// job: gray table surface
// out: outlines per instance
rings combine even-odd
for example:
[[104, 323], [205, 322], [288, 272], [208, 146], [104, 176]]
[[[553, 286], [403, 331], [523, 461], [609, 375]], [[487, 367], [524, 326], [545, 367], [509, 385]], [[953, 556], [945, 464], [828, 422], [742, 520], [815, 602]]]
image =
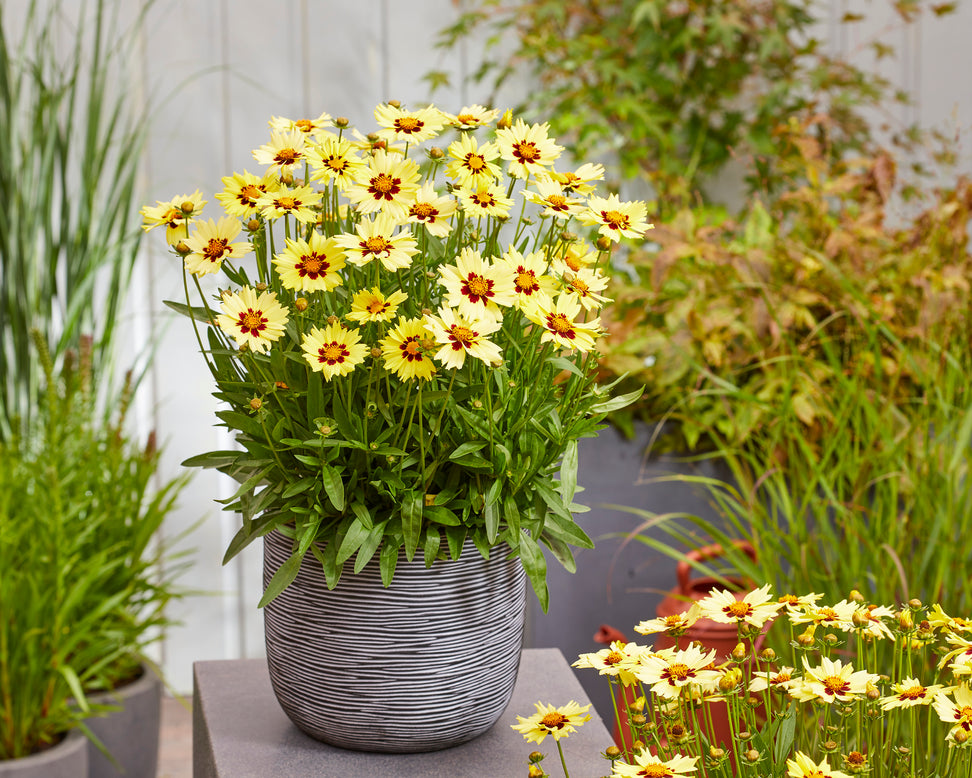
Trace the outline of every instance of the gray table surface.
[[[548, 754], [542, 765], [552, 777], [563, 775], [553, 737], [547, 737], [539, 748], [510, 727], [518, 717], [534, 714], [536, 701], [562, 706], [572, 699], [584, 705], [589, 701], [559, 649], [529, 649], [524, 651], [512, 701], [496, 725], [479, 738], [460, 746], [431, 753], [396, 755], [363, 753], [332, 747], [309, 738], [288, 720], [273, 696], [265, 659], [196, 662], [194, 668], [193, 778], [332, 778], [415, 778], [493, 778], [521, 778], [527, 775], [529, 753], [536, 749]], [[599, 754], [612, 743], [607, 728], [592, 707], [592, 719], [562, 741], [571, 778], [598, 778], [610, 773], [610, 764]]]

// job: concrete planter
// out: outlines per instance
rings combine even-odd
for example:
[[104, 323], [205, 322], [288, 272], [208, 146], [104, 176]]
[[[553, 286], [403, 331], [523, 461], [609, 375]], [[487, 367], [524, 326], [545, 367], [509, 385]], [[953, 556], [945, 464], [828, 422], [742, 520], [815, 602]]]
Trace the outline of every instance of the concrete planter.
[[88, 742], [88, 778], [155, 778], [158, 759], [162, 685], [160, 680], [148, 667], [143, 667], [143, 673], [137, 680], [110, 692], [99, 693], [88, 697], [92, 704], [122, 706], [106, 716], [88, 719], [86, 723], [112, 756], [115, 763], [92, 744]]
[[79, 730], [73, 730], [57, 745], [40, 753], [18, 759], [0, 761], [0, 778], [86, 778], [88, 767], [87, 739]]

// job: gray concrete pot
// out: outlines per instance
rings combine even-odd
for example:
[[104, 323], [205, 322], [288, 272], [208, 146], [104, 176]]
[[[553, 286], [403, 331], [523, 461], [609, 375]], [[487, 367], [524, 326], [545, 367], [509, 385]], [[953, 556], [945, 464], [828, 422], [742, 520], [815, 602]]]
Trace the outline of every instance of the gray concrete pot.
[[157, 770], [160, 726], [162, 685], [160, 679], [147, 667], [143, 666], [143, 674], [135, 681], [112, 691], [89, 695], [91, 704], [122, 706], [106, 716], [88, 719], [86, 723], [95, 735], [104, 745], [115, 761], [111, 760], [92, 743], [88, 743], [88, 778], [155, 778]]
[[85, 778], [88, 774], [88, 741], [79, 730], [73, 730], [57, 745], [40, 753], [17, 759], [0, 761], [0, 778]]

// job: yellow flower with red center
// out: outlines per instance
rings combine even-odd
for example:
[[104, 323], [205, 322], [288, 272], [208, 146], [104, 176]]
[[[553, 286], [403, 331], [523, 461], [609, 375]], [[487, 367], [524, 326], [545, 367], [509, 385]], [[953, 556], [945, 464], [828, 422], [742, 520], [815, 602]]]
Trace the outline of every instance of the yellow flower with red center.
[[366, 344], [361, 343], [359, 330], [343, 327], [338, 321], [327, 325], [322, 329], [315, 327], [303, 337], [302, 346], [303, 356], [313, 370], [321, 372], [328, 383], [334, 376], [343, 376], [353, 371], [356, 366], [364, 361], [370, 350]]
[[489, 318], [498, 319], [502, 317], [500, 306], [512, 306], [516, 298], [513, 270], [503, 262], [486, 263], [479, 252], [468, 247], [461, 251], [456, 264], [442, 268], [441, 282], [447, 291], [446, 306], [459, 310], [462, 316], [468, 319]]
[[865, 694], [869, 684], [876, 685], [880, 677], [864, 670], [854, 671], [852, 663], [845, 665], [839, 660], [832, 660], [822, 656], [820, 667], [811, 667], [804, 656], [803, 663], [805, 672], [801, 683], [791, 688], [791, 696], [802, 702], [818, 699], [827, 703], [851, 701]]
[[321, 199], [321, 194], [308, 185], [293, 187], [282, 187], [276, 190], [266, 192], [258, 198], [256, 203], [262, 217], [271, 221], [287, 216], [291, 217], [304, 224], [310, 224], [317, 221], [318, 213], [316, 209]]
[[933, 699], [932, 704], [941, 721], [952, 726], [947, 737], [950, 743], [955, 743], [954, 736], [960, 730], [964, 732], [966, 736], [972, 737], [972, 690], [964, 683], [946, 692], [942, 692]]
[[505, 195], [505, 190], [498, 184], [487, 184], [474, 188], [460, 188], [458, 194], [463, 210], [472, 218], [491, 217], [508, 217], [514, 201]]
[[566, 295], [560, 295], [554, 304], [549, 298], [539, 298], [523, 309], [528, 319], [543, 328], [540, 342], [552, 342], [564, 348], [585, 352], [593, 348], [596, 340], [602, 333], [599, 318], [584, 322], [575, 321], [576, 316], [581, 312], [581, 306], [576, 299]]
[[559, 172], [553, 170], [545, 171], [537, 174], [537, 180], [552, 180], [559, 184], [565, 193], [587, 196], [595, 190], [596, 186], [594, 182], [603, 180], [605, 173], [603, 165], [599, 164], [585, 163], [575, 171]]
[[697, 602], [693, 602], [688, 610], [649, 620], [644, 620], [634, 627], [634, 631], [640, 634], [654, 634], [663, 632], [673, 636], [683, 635], [701, 616], [701, 610]]
[[602, 649], [596, 652], [581, 654], [572, 666], [578, 668], [590, 668], [598, 670], [599, 674], [615, 677], [625, 686], [634, 686], [638, 681], [635, 671], [639, 666], [641, 655], [647, 651], [646, 647], [638, 644], [619, 641], [613, 641], [608, 648]]
[[674, 778], [696, 772], [696, 763], [699, 757], [691, 757], [677, 754], [667, 761], [645, 749], [634, 754], [631, 764], [619, 761], [613, 764], [613, 778], [617, 777], [624, 778], [631, 776], [637, 778]]
[[291, 173], [296, 165], [304, 165], [306, 140], [304, 133], [298, 130], [290, 131], [272, 131], [270, 141], [252, 152], [253, 158], [260, 163], [278, 169], [282, 173]]
[[227, 334], [235, 339], [239, 348], [247, 347], [254, 352], [266, 353], [270, 345], [284, 334], [284, 329], [288, 319], [287, 311], [279, 303], [274, 293], [269, 291], [258, 292], [250, 287], [243, 287], [236, 293], [228, 292], [223, 295], [221, 307], [224, 312], [217, 316], [217, 325]]
[[452, 229], [450, 221], [458, 209], [458, 204], [454, 198], [437, 194], [431, 181], [426, 183], [416, 191], [414, 202], [408, 207], [408, 223], [422, 223], [430, 234], [439, 237], [447, 236]]
[[201, 191], [197, 190], [189, 195], [180, 195], [173, 198], [169, 201], [157, 201], [155, 206], [143, 206], [140, 210], [143, 220], [143, 229], [147, 232], [157, 227], [166, 226], [166, 240], [169, 245], [175, 245], [181, 240], [188, 236], [188, 222], [192, 219], [199, 216], [206, 202], [202, 197]]
[[651, 686], [652, 691], [664, 698], [671, 699], [679, 697], [684, 687], [691, 685], [700, 686], [708, 686], [717, 682], [720, 674], [710, 668], [716, 656], [714, 649], [705, 654], [696, 644], [691, 644], [687, 649], [679, 651], [646, 652], [641, 657], [640, 667], [635, 672], [639, 680]]
[[562, 294], [575, 297], [582, 307], [587, 311], [596, 310], [611, 299], [601, 294], [607, 287], [609, 279], [596, 268], [582, 268], [576, 272], [567, 271], [561, 276]]
[[825, 625], [845, 630], [854, 629], [854, 614], [857, 609], [857, 604], [842, 600], [838, 603], [831, 606], [811, 604], [805, 605], [800, 609], [789, 613], [789, 619], [794, 624], [810, 623], [816, 625]]
[[345, 267], [345, 254], [334, 238], [328, 238], [314, 231], [308, 240], [286, 238], [284, 251], [275, 255], [272, 262], [285, 288], [297, 291], [329, 291], [342, 284], [343, 280], [338, 271]]
[[517, 119], [512, 127], [496, 130], [496, 141], [499, 147], [501, 157], [509, 162], [508, 171], [512, 177], [525, 179], [546, 169], [559, 157], [564, 149], [548, 137], [548, 123], [528, 125], [521, 119]]
[[802, 752], [796, 752], [794, 759], [787, 759], [786, 764], [788, 770], [787, 774], [788, 778], [851, 778], [841, 771], [832, 769], [829, 764], [828, 759], [824, 758], [821, 762], [816, 763], [807, 755]]
[[411, 111], [386, 103], [376, 107], [374, 113], [375, 119], [380, 128], [377, 132], [378, 136], [389, 141], [405, 141], [411, 143], [421, 142], [436, 137], [447, 122], [448, 118], [443, 112], [433, 106]]
[[448, 146], [448, 154], [450, 159], [446, 167], [446, 173], [463, 188], [474, 189], [491, 186], [501, 175], [500, 167], [493, 161], [499, 158], [499, 147], [494, 143], [485, 143], [480, 147], [474, 135], [465, 133]]
[[441, 346], [434, 355], [445, 367], [457, 369], [463, 366], [467, 353], [488, 365], [497, 365], [502, 361], [501, 350], [487, 337], [501, 327], [501, 321], [492, 319], [468, 319], [450, 308], [444, 306], [439, 309], [438, 315], [427, 315], [424, 320], [432, 333], [435, 342]]
[[598, 232], [616, 242], [623, 237], [640, 238], [653, 226], [646, 221], [647, 209], [645, 203], [640, 201], [622, 202], [616, 194], [611, 194], [607, 199], [594, 196], [589, 199], [587, 209], [578, 214], [580, 221], [587, 226], [599, 225]]
[[776, 671], [754, 672], [748, 689], [752, 693], [756, 693], [761, 692], [767, 689], [777, 689], [789, 692], [796, 684], [800, 683], [800, 679], [794, 675], [794, 668], [783, 666]]
[[542, 215], [567, 220], [581, 213], [584, 207], [581, 201], [565, 193], [559, 183], [548, 179], [535, 181], [536, 191], [527, 189], [523, 191], [524, 199], [543, 207]]
[[386, 297], [377, 286], [372, 288], [358, 291], [352, 297], [351, 310], [345, 318], [362, 323], [391, 321], [395, 316], [399, 305], [407, 299], [407, 295], [398, 289]]
[[333, 182], [339, 190], [343, 191], [354, 185], [356, 177], [360, 176], [367, 166], [355, 152], [354, 146], [351, 142], [328, 133], [322, 139], [320, 143], [307, 150], [308, 163], [311, 169], [311, 181]]
[[912, 707], [931, 704], [936, 696], [948, 690], [942, 685], [924, 686], [917, 678], [909, 677], [891, 685], [892, 694], [880, 698], [879, 702], [883, 710], [887, 710], [898, 707]]
[[581, 706], [576, 702], [572, 700], [565, 705], [557, 707], [539, 702], [535, 704], [537, 712], [529, 717], [517, 716], [518, 724], [510, 726], [515, 730], [521, 733], [528, 742], [542, 743], [547, 735], [551, 735], [556, 741], [576, 731], [576, 728], [592, 718], [587, 713], [591, 705]]
[[280, 188], [279, 178], [271, 174], [260, 177], [245, 171], [241, 174], [236, 173], [221, 179], [225, 189], [214, 196], [221, 203], [227, 214], [243, 219], [251, 218], [259, 212], [258, 199], [266, 193]]
[[724, 590], [715, 590], [699, 602], [704, 617], [720, 623], [733, 624], [747, 623], [759, 629], [775, 617], [782, 604], [773, 601], [769, 591], [771, 586], [767, 585], [746, 594], [742, 600], [738, 600], [734, 593]]
[[499, 261], [508, 265], [513, 274], [517, 308], [522, 310], [534, 300], [543, 296], [550, 298], [555, 294], [557, 287], [556, 279], [546, 273], [549, 264], [541, 252], [531, 252], [524, 256], [516, 248], [511, 246]]
[[367, 214], [382, 211], [403, 222], [407, 217], [409, 206], [412, 202], [418, 189], [420, 174], [419, 166], [413, 161], [401, 155], [379, 150], [356, 172], [353, 185], [348, 188], [345, 193], [349, 200], [357, 206], [359, 212]]
[[240, 222], [233, 217], [223, 217], [217, 222], [211, 219], [197, 225], [193, 234], [183, 242], [191, 251], [184, 258], [186, 270], [197, 276], [201, 276], [217, 272], [226, 258], [244, 256], [252, 251], [251, 243], [245, 242], [232, 243], [242, 230]]
[[429, 380], [435, 372], [435, 367], [429, 352], [435, 345], [430, 331], [422, 318], [402, 319], [379, 343], [386, 368], [403, 381], [415, 378]]
[[499, 109], [489, 109], [477, 104], [469, 106], [465, 106], [455, 115], [444, 113], [447, 123], [456, 129], [465, 130], [473, 129], [487, 125], [495, 121], [499, 115]]
[[362, 219], [356, 226], [356, 234], [343, 234], [335, 237], [336, 244], [345, 249], [348, 261], [358, 266], [363, 266], [375, 259], [379, 260], [384, 268], [390, 271], [407, 268], [411, 265], [411, 257], [419, 252], [415, 238], [407, 231], [395, 232], [397, 225], [394, 219], [386, 213], [380, 213], [373, 219]]
[[273, 116], [268, 122], [270, 129], [280, 132], [301, 132], [306, 138], [315, 139], [327, 128], [333, 126], [333, 121], [329, 114], [323, 113], [314, 119], [303, 119], [293, 120], [288, 118]]

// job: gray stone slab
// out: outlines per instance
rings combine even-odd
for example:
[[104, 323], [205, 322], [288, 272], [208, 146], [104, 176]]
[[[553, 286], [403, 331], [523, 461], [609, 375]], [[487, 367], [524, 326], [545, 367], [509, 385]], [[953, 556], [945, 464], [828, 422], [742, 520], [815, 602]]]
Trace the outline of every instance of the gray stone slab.
[[[513, 699], [497, 724], [481, 737], [460, 746], [431, 753], [398, 755], [361, 753], [332, 747], [309, 738], [288, 720], [273, 695], [264, 659], [195, 662], [194, 669], [193, 778], [266, 778], [273, 775], [294, 778], [373, 778], [378, 775], [399, 778], [511, 778], [527, 775], [527, 755], [538, 748], [511, 728], [517, 717], [533, 714], [537, 701], [559, 706], [573, 700], [586, 705], [589, 701], [559, 649], [529, 649], [524, 651]], [[609, 763], [599, 755], [611, 742], [607, 728], [592, 707], [592, 719], [562, 741], [571, 778], [597, 778], [609, 774]], [[555, 742], [548, 737], [539, 749], [548, 755], [543, 764], [551, 775], [562, 774]]]

